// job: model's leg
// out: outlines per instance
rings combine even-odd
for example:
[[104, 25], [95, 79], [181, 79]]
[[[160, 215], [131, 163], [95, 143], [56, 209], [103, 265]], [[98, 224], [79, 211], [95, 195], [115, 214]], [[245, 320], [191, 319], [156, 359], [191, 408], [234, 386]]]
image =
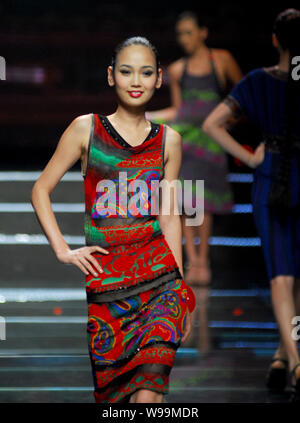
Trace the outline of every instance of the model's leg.
[[300, 316], [300, 278], [295, 278], [294, 289], [294, 293], [295, 307], [296, 315], [299, 316]]
[[198, 270], [196, 266], [197, 262], [197, 250], [194, 242], [194, 238], [196, 234], [195, 226], [190, 226], [186, 225], [186, 220], [187, 216], [183, 215], [182, 220], [182, 231], [185, 238], [185, 249], [187, 257], [188, 265], [188, 269], [185, 276], [185, 280], [188, 284], [188, 282], [193, 282], [197, 277], [197, 272]]
[[[273, 358], [278, 358], [288, 360], [288, 358], [284, 344], [280, 335], [280, 339], [278, 347], [273, 356]], [[271, 365], [272, 368], [284, 368], [285, 366], [285, 364], [281, 361], [274, 361]]]
[[[294, 283], [294, 277], [290, 276], [277, 276], [271, 280], [271, 292], [273, 308], [279, 329], [282, 342], [281, 345], [281, 349], [284, 345], [283, 351], [285, 351], [289, 362], [290, 371], [299, 361], [299, 356], [296, 342], [292, 337], [292, 331], [294, 327], [291, 322], [296, 313], [293, 295]], [[296, 377], [300, 377], [300, 367], [298, 367], [296, 373]]]
[[198, 288], [199, 292], [199, 302], [198, 306], [199, 316], [199, 321], [200, 325], [199, 326], [198, 343], [199, 351], [205, 354], [209, 352], [211, 348], [211, 344], [209, 324], [208, 317], [208, 301], [210, 293], [210, 289], [207, 287]]
[[196, 247], [194, 243], [194, 238], [196, 234], [195, 227], [196, 226], [190, 226], [186, 225], [186, 220], [187, 216], [183, 215], [182, 222], [182, 226], [183, 234], [185, 238], [185, 248], [187, 256], [188, 261], [191, 262], [195, 262], [197, 258], [197, 252]]
[[198, 269], [198, 278], [199, 282], [205, 283], [209, 283], [211, 279], [211, 275], [209, 255], [209, 239], [211, 235], [212, 231], [213, 218], [213, 214], [209, 212], [204, 212], [204, 219], [203, 224], [197, 227], [200, 239], [200, 243], [199, 252], [197, 259]]
[[[270, 186], [270, 179], [257, 176], [254, 180], [251, 193], [253, 208], [253, 215], [258, 232], [261, 239], [266, 266], [269, 275], [273, 272], [276, 274], [283, 273], [293, 275], [292, 271], [286, 265], [290, 262], [289, 258], [296, 245], [291, 241], [297, 232], [297, 230], [289, 214], [284, 220], [280, 218], [275, 209], [269, 207], [265, 204], [264, 197], [268, 191]], [[294, 280], [293, 276], [279, 276], [273, 278], [269, 277], [274, 314], [278, 324], [280, 340], [278, 347], [274, 354], [274, 358], [276, 357], [288, 360], [290, 369], [299, 361], [297, 346], [291, 335], [293, 327], [291, 321], [295, 313]], [[285, 366], [283, 362], [276, 361], [270, 366], [281, 368]]]
[[[294, 281], [294, 288], [293, 286], [294, 295], [295, 311], [297, 316], [300, 316], [300, 278], [296, 278]], [[288, 359], [288, 358], [284, 344], [280, 335], [280, 340], [279, 345], [274, 355], [274, 358]], [[282, 368], [285, 366], [283, 362], [279, 361], [274, 361], [271, 366], [275, 368]]]
[[133, 393], [130, 398], [130, 403], [162, 403], [163, 401], [163, 394], [158, 393], [150, 390], [144, 389], [139, 389]]
[[204, 212], [204, 219], [202, 225], [197, 226], [198, 231], [200, 239], [201, 239], [198, 257], [200, 261], [204, 262], [208, 262], [209, 246], [209, 239], [211, 235], [212, 229], [213, 217], [212, 213], [208, 212]]

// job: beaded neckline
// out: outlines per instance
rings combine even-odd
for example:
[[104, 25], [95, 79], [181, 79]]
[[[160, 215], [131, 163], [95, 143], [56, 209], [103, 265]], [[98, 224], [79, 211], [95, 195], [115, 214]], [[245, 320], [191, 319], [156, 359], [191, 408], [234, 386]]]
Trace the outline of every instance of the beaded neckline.
[[288, 72], [283, 71], [277, 68], [277, 66], [273, 66], [271, 67], [263, 68], [264, 71], [274, 77], [281, 80], [286, 81], [288, 80]]
[[98, 114], [99, 117], [101, 122], [105, 129], [118, 143], [124, 147], [127, 147], [132, 149], [137, 148], [141, 146], [147, 141], [153, 138], [156, 136], [160, 129], [160, 124], [157, 124], [151, 121], [150, 120], [151, 125], [151, 129], [147, 136], [142, 143], [134, 146], [128, 143], [117, 131], [106, 116]]

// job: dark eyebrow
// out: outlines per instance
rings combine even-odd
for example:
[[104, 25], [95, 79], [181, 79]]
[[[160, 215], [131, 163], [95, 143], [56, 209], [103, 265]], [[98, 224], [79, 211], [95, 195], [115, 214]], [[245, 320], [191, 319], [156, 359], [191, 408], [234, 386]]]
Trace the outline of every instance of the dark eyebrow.
[[[155, 68], [151, 65], [144, 65], [146, 66], [142, 66], [142, 68], [149, 68], [149, 67], [153, 69]], [[121, 64], [120, 67], [122, 66], [126, 66], [127, 67], [132, 68], [132, 66], [127, 64]]]

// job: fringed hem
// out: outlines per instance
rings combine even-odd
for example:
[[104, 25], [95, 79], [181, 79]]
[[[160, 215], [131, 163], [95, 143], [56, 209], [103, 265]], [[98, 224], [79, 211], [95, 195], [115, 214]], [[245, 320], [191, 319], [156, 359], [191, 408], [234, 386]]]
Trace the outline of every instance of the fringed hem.
[[169, 394], [169, 376], [165, 376], [156, 374], [144, 374], [138, 373], [134, 375], [128, 383], [118, 391], [113, 391], [113, 390], [103, 393], [94, 392], [94, 396], [96, 403], [119, 403], [128, 402], [131, 395], [135, 392], [140, 389], [144, 389], [163, 394]]

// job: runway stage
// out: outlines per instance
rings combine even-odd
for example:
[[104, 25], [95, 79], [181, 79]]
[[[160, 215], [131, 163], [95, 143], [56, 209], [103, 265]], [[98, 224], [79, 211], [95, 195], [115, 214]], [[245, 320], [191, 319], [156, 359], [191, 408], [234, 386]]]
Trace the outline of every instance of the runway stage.
[[[5, 339], [0, 340], [0, 403], [93, 403], [93, 385], [86, 338], [87, 305], [85, 300], [84, 275], [79, 269], [59, 263], [42, 233], [30, 205], [30, 191], [36, 177], [34, 172], [0, 172], [0, 187], [3, 194], [0, 206], [1, 221], [0, 234], [1, 265], [0, 296], [0, 314], [5, 320]], [[289, 387], [284, 395], [269, 395], [265, 387], [265, 375], [278, 341], [277, 328], [270, 304], [269, 290], [262, 255], [250, 212], [244, 203], [244, 211], [227, 216], [216, 216], [211, 245], [212, 283], [210, 288], [194, 288], [197, 299], [197, 307], [193, 315], [193, 332], [189, 339], [179, 348], [170, 379], [170, 391], [166, 398], [168, 403], [283, 403], [288, 401]], [[59, 184], [52, 196], [54, 210], [63, 233], [74, 247], [83, 244], [83, 187], [79, 172], [69, 172]], [[246, 182], [243, 194], [247, 199], [250, 184]]]

